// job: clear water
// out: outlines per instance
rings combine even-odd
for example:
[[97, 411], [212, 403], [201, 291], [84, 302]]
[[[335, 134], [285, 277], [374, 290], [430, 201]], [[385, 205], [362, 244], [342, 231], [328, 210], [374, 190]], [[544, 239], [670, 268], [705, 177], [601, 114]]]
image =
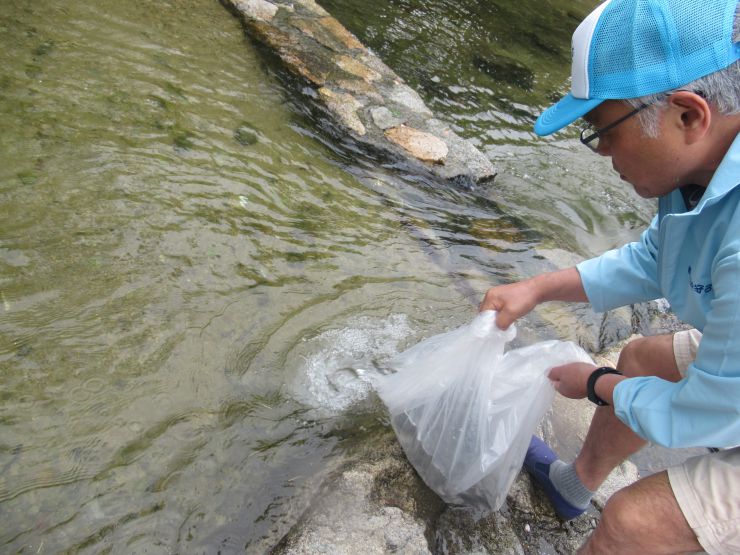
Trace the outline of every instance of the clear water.
[[[354, 442], [365, 442], [388, 426], [366, 380], [383, 361], [421, 338], [467, 322], [486, 287], [589, 256], [637, 235], [653, 209], [610, 175], [609, 162], [589, 155], [570, 135], [539, 141], [528, 130], [534, 114], [566, 83], [563, 62], [575, 17], [561, 23], [563, 9], [531, 0], [490, 4], [483, 13], [477, 2], [378, 3], [364, 33], [352, 27], [352, 9], [364, 19], [365, 2], [328, 7], [424, 95], [434, 111], [481, 147], [500, 168], [495, 185], [468, 192], [403, 174], [320, 131], [299, 92], [280, 81], [274, 61], [245, 37], [238, 21], [215, 0], [39, 3], [6, 0], [0, 13], [0, 511], [0, 552], [261, 552], [293, 524], [319, 480]], [[574, 316], [568, 309], [551, 307], [522, 325], [532, 337], [569, 336]], [[551, 41], [543, 57], [520, 46], [494, 46], [527, 29]], [[518, 23], [507, 32], [496, 24], [504, 10]], [[415, 35], [432, 33], [446, 42], [435, 46]], [[483, 61], [476, 33], [493, 49]], [[465, 20], [472, 20], [470, 33], [458, 33]]]

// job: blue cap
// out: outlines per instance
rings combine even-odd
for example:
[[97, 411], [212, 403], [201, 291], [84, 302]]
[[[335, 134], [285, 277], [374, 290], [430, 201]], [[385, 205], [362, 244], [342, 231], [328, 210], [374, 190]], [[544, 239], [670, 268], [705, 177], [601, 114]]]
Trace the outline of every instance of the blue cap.
[[740, 44], [733, 43], [733, 28], [738, 0], [607, 0], [594, 10], [577, 28], [572, 38], [572, 91], [540, 115], [533, 128], [538, 135], [548, 135], [566, 126], [593, 109], [606, 99], [626, 99], [673, 90], [728, 66], [740, 58]]

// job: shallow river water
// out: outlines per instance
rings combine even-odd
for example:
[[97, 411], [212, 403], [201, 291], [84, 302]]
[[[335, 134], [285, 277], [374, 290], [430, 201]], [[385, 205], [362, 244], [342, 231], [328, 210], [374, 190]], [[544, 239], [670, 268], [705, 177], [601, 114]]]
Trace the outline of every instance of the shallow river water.
[[[321, 131], [298, 90], [285, 84], [273, 59], [246, 38], [237, 20], [215, 0], [143, 0], [53, 3], [6, 0], [0, 13], [0, 469], [0, 552], [241, 553], [283, 533], [299, 516], [301, 495], [356, 442], [372, 441], [373, 429], [388, 426], [366, 380], [385, 360], [424, 337], [467, 322], [486, 287], [580, 260], [635, 237], [653, 209], [611, 174], [610, 162], [589, 154], [571, 134], [537, 140], [529, 130], [537, 110], [566, 88], [568, 37], [590, 3], [520, 0], [516, 2], [436, 1], [328, 2], [324, 4], [423, 95], [433, 110], [486, 152], [500, 170], [495, 184], [468, 191], [406, 175]], [[561, 307], [523, 321], [524, 336], [570, 338], [573, 312]]]

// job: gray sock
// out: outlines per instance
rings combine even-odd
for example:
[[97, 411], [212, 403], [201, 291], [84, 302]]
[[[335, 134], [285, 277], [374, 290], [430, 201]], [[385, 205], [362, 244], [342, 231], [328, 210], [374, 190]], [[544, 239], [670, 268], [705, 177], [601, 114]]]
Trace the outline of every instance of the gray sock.
[[580, 480], [575, 471], [573, 464], [567, 464], [562, 461], [558, 460], [550, 464], [549, 477], [556, 489], [565, 500], [575, 507], [585, 509], [589, 504], [595, 492], [590, 491]]

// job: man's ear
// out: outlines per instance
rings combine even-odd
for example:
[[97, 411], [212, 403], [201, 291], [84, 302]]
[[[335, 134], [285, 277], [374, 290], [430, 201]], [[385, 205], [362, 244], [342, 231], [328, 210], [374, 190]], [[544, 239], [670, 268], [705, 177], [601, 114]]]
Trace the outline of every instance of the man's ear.
[[686, 144], [693, 144], [702, 138], [708, 133], [712, 119], [712, 113], [708, 103], [703, 97], [698, 94], [688, 91], [679, 91], [671, 94], [668, 98], [668, 103], [674, 116], [673, 120], [685, 137]]

